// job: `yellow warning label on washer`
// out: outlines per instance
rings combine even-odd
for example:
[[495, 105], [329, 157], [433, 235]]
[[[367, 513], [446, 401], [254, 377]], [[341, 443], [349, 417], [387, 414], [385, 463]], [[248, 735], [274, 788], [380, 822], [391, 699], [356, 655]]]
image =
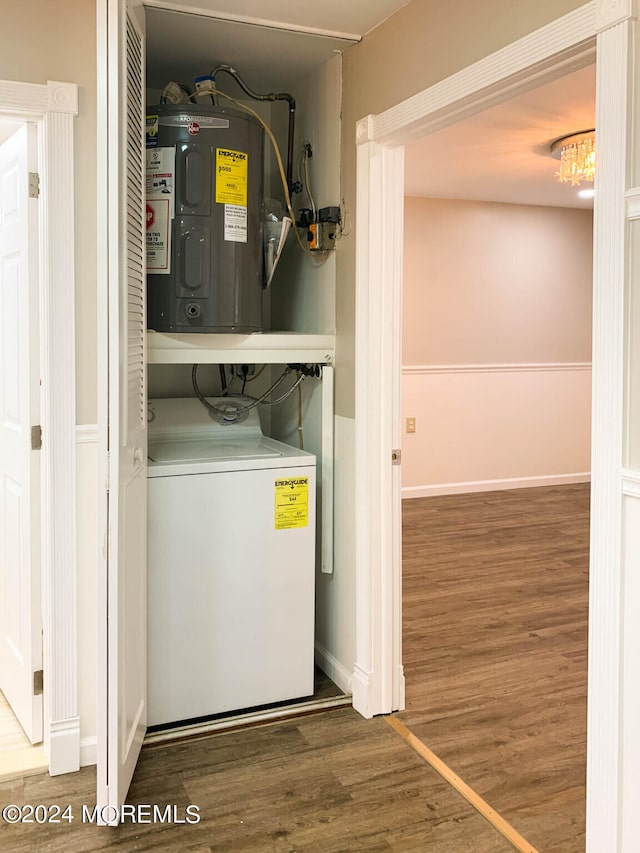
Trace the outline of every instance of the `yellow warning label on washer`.
[[247, 207], [247, 199], [248, 153], [220, 148], [216, 148], [216, 182], [215, 199], [216, 203], [228, 204]]
[[308, 477], [294, 477], [275, 480], [275, 530], [308, 527]]

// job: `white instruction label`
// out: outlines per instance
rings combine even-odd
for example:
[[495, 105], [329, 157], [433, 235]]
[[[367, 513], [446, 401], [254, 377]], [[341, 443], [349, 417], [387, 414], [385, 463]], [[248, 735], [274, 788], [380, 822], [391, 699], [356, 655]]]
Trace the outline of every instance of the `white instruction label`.
[[175, 147], [156, 147], [147, 149], [146, 154], [146, 228], [147, 270], [154, 274], [169, 274], [171, 270], [171, 221], [174, 217], [175, 161]]
[[146, 150], [146, 200], [159, 199], [168, 199], [170, 203], [170, 211], [172, 219], [174, 215], [174, 185], [175, 163], [175, 147], [165, 147]]
[[247, 208], [243, 206], [228, 204], [224, 204], [224, 237], [225, 241], [238, 242], [247, 243]]
[[148, 200], [146, 204], [146, 245], [147, 271], [157, 274], [168, 274], [170, 270], [171, 249], [170, 244], [170, 227], [171, 219], [170, 215], [169, 198], [154, 200]]

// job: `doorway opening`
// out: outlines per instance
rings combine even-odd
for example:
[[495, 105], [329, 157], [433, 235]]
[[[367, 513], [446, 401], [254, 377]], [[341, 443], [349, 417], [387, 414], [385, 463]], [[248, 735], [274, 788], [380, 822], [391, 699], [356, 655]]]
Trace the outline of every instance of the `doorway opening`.
[[[18, 255], [10, 252], [3, 273], [10, 275], [3, 283], [3, 348], [2, 367], [11, 384], [12, 394], [3, 393], [3, 428], [12, 430], [19, 447], [7, 454], [6, 434], [2, 436], [4, 474], [21, 459], [37, 476], [29, 478], [30, 501], [23, 501], [27, 488], [11, 486], [9, 504], [2, 504], [3, 523], [11, 522], [21, 501], [28, 504], [30, 527], [16, 535], [17, 524], [11, 525], [7, 542], [30, 536], [31, 547], [3, 562], [6, 577], [20, 573], [7, 567], [21, 565], [23, 578], [28, 577], [30, 617], [9, 612], [9, 621], [23, 638], [30, 633], [31, 655], [15, 654], [16, 647], [3, 657], [2, 672], [10, 668], [11, 651], [15, 661], [24, 663], [21, 684], [24, 704], [41, 706], [30, 726], [22, 722], [32, 741], [40, 737], [52, 776], [79, 768], [80, 739], [77, 697], [75, 483], [76, 468], [74, 286], [73, 120], [78, 108], [76, 84], [50, 81], [43, 85], [4, 80], [0, 82], [0, 121], [18, 123], [17, 135], [26, 134], [27, 142], [18, 147], [27, 151], [27, 162], [6, 180], [25, 201], [29, 223], [22, 228], [29, 271], [29, 286], [18, 287]], [[4, 225], [13, 227], [20, 217], [9, 216]], [[11, 306], [18, 315], [14, 322], [6, 309]], [[8, 401], [15, 412], [6, 418]], [[11, 694], [11, 704], [17, 709], [16, 696]]]
[[539, 850], [559, 844], [568, 850], [584, 850], [585, 810], [591, 388], [591, 328], [593, 231], [592, 200], [578, 194], [592, 183], [577, 187], [557, 181], [549, 144], [557, 137], [595, 125], [595, 65], [590, 65], [405, 146], [405, 168], [402, 408], [403, 508], [403, 656], [407, 704], [399, 719]]
[[[202, 208], [188, 207], [181, 199], [188, 152], [204, 152], [203, 145], [241, 147], [253, 139], [247, 162], [261, 158], [260, 188], [264, 209], [278, 211], [284, 202], [281, 176], [269, 135], [242, 138], [256, 116], [272, 131], [282, 153], [291, 145], [291, 169], [307, 155], [299, 139], [314, 139], [314, 160], [306, 167], [310, 184], [318, 174], [316, 196], [326, 200], [340, 195], [340, 174], [336, 157], [340, 138], [341, 60], [335, 39], [186, 13], [177, 8], [144, 8], [145, 116], [158, 122], [158, 135], [147, 138], [147, 201], [154, 210], [172, 209], [162, 275], [152, 247], [147, 257], [147, 342], [146, 397], [154, 418], [149, 421], [147, 578], [148, 660], [148, 731], [145, 741], [207, 731], [349, 703], [349, 672], [336, 666], [328, 650], [328, 623], [335, 619], [331, 599], [333, 494], [333, 459], [326, 449], [333, 432], [332, 363], [320, 363], [291, 397], [281, 382], [295, 359], [285, 343], [279, 357], [229, 356], [228, 335], [213, 335], [228, 323], [220, 308], [234, 285], [219, 285], [215, 257], [233, 249], [236, 270], [242, 269], [242, 245], [219, 232]], [[157, 522], [186, 480], [165, 475], [176, 463], [157, 476], [154, 446], [161, 431], [165, 439], [172, 432], [175, 400], [181, 413], [192, 403], [184, 430], [200, 429], [209, 442], [217, 434], [205, 400], [245, 394], [261, 403], [249, 411], [241, 431], [249, 436], [248, 423], [268, 441], [280, 442], [276, 451], [286, 459], [312, 452], [316, 463], [316, 529], [308, 528], [309, 555], [299, 551], [293, 580], [280, 583], [277, 601], [269, 604], [274, 575], [266, 569], [271, 553], [266, 545], [256, 560], [250, 548], [263, 535], [257, 525], [266, 504], [262, 498], [248, 502], [247, 495], [255, 495], [262, 448], [229, 466], [226, 460], [217, 466], [216, 450], [207, 473], [231, 473], [224, 502], [228, 506], [235, 484], [251, 476], [241, 504], [214, 533], [211, 516], [199, 521], [191, 510], [182, 526], [173, 508], [165, 525]], [[260, 312], [246, 287], [238, 291], [233, 347], [240, 347], [237, 334], [260, 317], [264, 335], [281, 329], [332, 336], [334, 328], [335, 259], [304, 257], [292, 237], [283, 243], [280, 263], [268, 287], [259, 290]], [[192, 292], [193, 310], [213, 313], [203, 326], [182, 324], [182, 306], [174, 327], [185, 335], [173, 361], [155, 352], [154, 340], [163, 339], [167, 324], [155, 311], [159, 289], [170, 279], [179, 293], [182, 233], [176, 226], [180, 216], [193, 216], [192, 226], [204, 225], [220, 244], [211, 256], [211, 292], [207, 298]], [[189, 567], [208, 563], [185, 548], [186, 542], [200, 540], [199, 530], [208, 528], [213, 541], [237, 542], [232, 576], [260, 565], [260, 573], [244, 587], [226, 580], [226, 558], [220, 544], [216, 578], [181, 573], [177, 588], [168, 595], [172, 546]], [[175, 653], [177, 609], [202, 628], [195, 647], [209, 649], [203, 661], [193, 659], [193, 673], [180, 661], [174, 676], [167, 681], [167, 662]], [[291, 605], [287, 631], [291, 638], [279, 654], [272, 626], [283, 623], [276, 610], [295, 590], [309, 565], [309, 606]], [[282, 104], [241, 88], [253, 79], [262, 91], [289, 92], [298, 106], [295, 141]], [[203, 131], [168, 131], [166, 110], [192, 111]], [[307, 665], [301, 667], [307, 687], [290, 686], [297, 667], [285, 657], [292, 647], [307, 648]], [[221, 94], [197, 94], [193, 84], [210, 68]], [[173, 176], [150, 187], [154, 158], [164, 158], [162, 172]], [[217, 501], [223, 477], [209, 477], [212, 499]], [[285, 51], [291, 64], [285, 70], [272, 60]], [[203, 343], [197, 359], [188, 353], [194, 338]], [[223, 431], [241, 441], [242, 433], [230, 422]], [[256, 233], [249, 228], [242, 241], [252, 249]], [[318, 85], [327, 105], [323, 112], [316, 108]], [[292, 192], [292, 212], [301, 207], [303, 197]], [[172, 105], [174, 81], [181, 81], [178, 102]], [[240, 113], [230, 118], [216, 111], [230, 107]], [[278, 657], [277, 673], [268, 676], [270, 662]], [[234, 678], [225, 671], [229, 659], [234, 660]], [[262, 601], [255, 615], [250, 615], [254, 599]], [[216, 590], [210, 601], [206, 591], [213, 582]], [[252, 175], [248, 180], [252, 193], [258, 183]], [[294, 629], [293, 612], [299, 614], [299, 630]], [[238, 360], [249, 360], [244, 376]], [[262, 577], [272, 578], [260, 593]], [[224, 209], [217, 202], [210, 216]], [[270, 396], [270, 386], [284, 391]], [[233, 54], [235, 68], [225, 65]], [[205, 603], [198, 617], [198, 598]], [[255, 275], [244, 273], [244, 285]], [[212, 129], [221, 120], [222, 132]]]
[[0, 377], [0, 471], [2, 484], [0, 490], [0, 582], [3, 592], [0, 608], [0, 744], [3, 778], [12, 778], [12, 774], [45, 770], [47, 765], [42, 747], [43, 735], [43, 691], [37, 683], [42, 678], [42, 606], [40, 573], [41, 559], [41, 477], [40, 454], [34, 451], [33, 423], [40, 424], [40, 327], [39, 320], [40, 244], [38, 203], [32, 177], [38, 170], [37, 125], [9, 119], [0, 119], [0, 315], [3, 319], [0, 335], [0, 350], [3, 356]]

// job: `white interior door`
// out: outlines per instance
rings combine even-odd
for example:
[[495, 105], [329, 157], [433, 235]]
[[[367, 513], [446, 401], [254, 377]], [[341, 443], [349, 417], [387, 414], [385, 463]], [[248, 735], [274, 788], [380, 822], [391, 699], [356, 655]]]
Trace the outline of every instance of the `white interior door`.
[[0, 687], [29, 739], [34, 743], [42, 741], [43, 711], [41, 687], [36, 687], [34, 674], [42, 670], [42, 617], [40, 587], [40, 452], [32, 448], [32, 427], [39, 423], [40, 376], [38, 306], [38, 200], [29, 196], [29, 172], [37, 173], [37, 131], [35, 126], [25, 124], [0, 146]]
[[[141, 6], [128, 0], [108, 0], [102, 7], [106, 51], [108, 116], [106, 124], [107, 167], [106, 188], [108, 215], [104, 223], [108, 248], [107, 280], [109, 329], [107, 362], [109, 407], [108, 414], [108, 551], [105, 595], [107, 600], [106, 638], [102, 677], [106, 677], [105, 708], [99, 703], [99, 715], [106, 713], [106, 720], [99, 720], [99, 738], [106, 738], [106, 750], [99, 742], [98, 805], [118, 808], [125, 800], [146, 729], [147, 708], [146, 541], [146, 455], [145, 288], [144, 161], [144, 32]], [[117, 813], [107, 810], [107, 823]]]

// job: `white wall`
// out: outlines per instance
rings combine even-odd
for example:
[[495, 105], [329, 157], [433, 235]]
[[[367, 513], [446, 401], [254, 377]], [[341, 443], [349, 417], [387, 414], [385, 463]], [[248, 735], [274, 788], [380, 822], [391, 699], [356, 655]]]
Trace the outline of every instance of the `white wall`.
[[589, 475], [591, 369], [589, 365], [560, 365], [542, 369], [533, 365], [509, 366], [489, 365], [479, 369], [475, 366], [449, 369], [430, 367], [402, 372], [403, 416], [417, 418], [417, 433], [403, 435], [403, 498], [588, 481]]
[[[294, 176], [302, 141], [310, 141], [314, 153], [309, 162], [310, 183], [317, 208], [340, 204], [340, 167], [342, 58], [338, 55], [307, 78], [295, 82], [291, 89], [296, 99], [296, 126], [294, 156]], [[329, 334], [335, 331], [336, 256], [332, 253], [325, 259], [314, 259], [303, 254], [291, 233], [271, 287], [272, 329]], [[310, 207], [305, 193], [294, 197], [294, 208]]]
[[590, 465], [590, 367], [592, 251], [592, 216], [590, 211], [407, 197], [405, 205], [405, 274], [403, 314], [403, 418], [416, 417], [416, 433], [403, 435], [403, 495], [414, 496], [588, 480]]

